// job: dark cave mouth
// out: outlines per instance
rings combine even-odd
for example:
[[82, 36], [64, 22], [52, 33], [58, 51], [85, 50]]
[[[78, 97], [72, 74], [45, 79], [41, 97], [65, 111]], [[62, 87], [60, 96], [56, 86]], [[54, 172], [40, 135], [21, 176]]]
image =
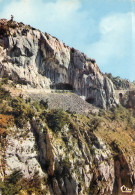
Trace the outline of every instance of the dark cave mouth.
[[119, 97], [120, 99], [123, 98], [123, 94], [121, 93], [119, 93]]
[[95, 102], [95, 98], [91, 97], [92, 98], [87, 98], [86, 101], [87, 102], [91, 104], [94, 104]]
[[66, 90], [73, 91], [73, 86], [71, 84], [67, 83], [58, 83], [51, 85], [52, 90], [53, 89], [60, 90]]

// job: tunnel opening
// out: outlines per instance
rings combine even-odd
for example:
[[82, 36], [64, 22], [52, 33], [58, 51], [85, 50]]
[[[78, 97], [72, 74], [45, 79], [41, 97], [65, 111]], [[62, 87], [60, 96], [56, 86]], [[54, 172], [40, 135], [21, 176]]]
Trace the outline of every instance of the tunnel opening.
[[73, 90], [73, 86], [71, 84], [67, 83], [55, 83], [57, 84], [53, 84], [51, 87], [52, 89], [61, 90], [68, 90], [72, 91]]
[[89, 98], [85, 100], [87, 101], [85, 102], [91, 103], [89, 104], [94, 104], [95, 103], [95, 99], [93, 98]]
[[119, 98], [122, 99], [123, 95], [122, 93], [119, 93]]

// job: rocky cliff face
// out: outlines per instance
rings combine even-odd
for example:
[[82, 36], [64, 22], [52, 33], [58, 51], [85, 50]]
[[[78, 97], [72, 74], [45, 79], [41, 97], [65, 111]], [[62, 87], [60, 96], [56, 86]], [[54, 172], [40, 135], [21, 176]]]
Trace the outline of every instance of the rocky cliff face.
[[[54, 136], [53, 132], [48, 129], [42, 125], [42, 129], [40, 123], [37, 119], [32, 122], [34, 128], [37, 133], [38, 138], [38, 142], [40, 150], [40, 162], [44, 168], [46, 166], [46, 162], [48, 162], [47, 170], [50, 180], [50, 188], [53, 193], [58, 195], [63, 194], [71, 195], [80, 194], [90, 194], [88, 193], [97, 194], [98, 191], [100, 191], [100, 194], [111, 194], [113, 190], [114, 180], [114, 163], [111, 152], [107, 145], [100, 139], [99, 139], [91, 132], [84, 131], [84, 135], [82, 135], [81, 130], [78, 129], [79, 132], [72, 132], [72, 130], [67, 124], [62, 128], [56, 136]], [[104, 188], [101, 183], [96, 181], [100, 178], [103, 178], [100, 180], [104, 180]], [[97, 186], [94, 188], [94, 181]], [[109, 163], [106, 159], [110, 159]], [[93, 147], [89, 148], [90, 144]], [[91, 136], [88, 136], [90, 132]], [[87, 141], [83, 140], [86, 139]], [[71, 149], [74, 148], [74, 150]]]
[[[122, 107], [116, 108], [112, 111], [102, 111], [91, 114], [84, 115], [83, 113], [76, 114], [70, 111], [65, 112], [65, 111], [54, 109], [47, 109], [45, 102], [43, 100], [39, 103], [28, 99], [23, 99], [23, 93], [19, 96], [18, 88], [12, 84], [13, 82], [3, 79], [0, 83], [0, 190], [2, 190], [2, 195], [29, 194], [65, 195], [119, 195], [122, 193], [120, 189], [124, 185], [128, 188], [134, 190], [135, 178], [134, 179], [135, 171], [135, 129], [134, 131], [135, 120], [130, 112]], [[10, 89], [10, 93], [4, 89]]]
[[[100, 72], [95, 60], [90, 59], [82, 53], [72, 48], [66, 46], [55, 38], [23, 24], [5, 20], [0, 20], [0, 76], [8, 78], [12, 80], [0, 79], [0, 192], [3, 195], [26, 194], [37, 195], [41, 194], [52, 195], [119, 195], [123, 194], [120, 188], [124, 185], [132, 191], [132, 195], [134, 195], [135, 187], [135, 120], [132, 115], [128, 110], [120, 106], [116, 108], [112, 106], [117, 104], [112, 82]], [[110, 111], [100, 110], [100, 111], [93, 106], [88, 107], [86, 101], [84, 105], [76, 94], [62, 94], [64, 95], [48, 93], [46, 96], [49, 100], [47, 109], [47, 102], [41, 89], [50, 89], [50, 87], [57, 89], [65, 89], [72, 90], [76, 93], [85, 98], [88, 102], [103, 108], [113, 107]], [[24, 85], [29, 85], [36, 88], [36, 94], [28, 93], [31, 99], [26, 96], [22, 98], [26, 92]], [[52, 108], [49, 104], [56, 106], [60, 105], [65, 111]], [[13, 81], [20, 83], [21, 89], [16, 88], [19, 84], [12, 83]], [[65, 101], [64, 108], [58, 101]], [[77, 107], [75, 101], [83, 105]], [[93, 110], [90, 115], [88, 108]], [[71, 102], [66, 100], [70, 98]]]
[[[13, 127], [8, 128], [8, 132], [5, 134], [0, 133], [0, 138], [1, 142], [0, 149], [2, 152], [0, 156], [1, 158], [0, 180], [2, 179], [7, 185], [6, 181], [16, 170], [20, 170], [24, 176], [15, 183], [12, 184], [12, 179], [9, 187], [14, 184], [15, 194], [21, 194], [22, 190], [24, 191], [26, 195], [35, 193], [36, 195], [40, 194], [55, 195], [112, 195], [110, 194], [117, 195], [123, 194], [120, 189], [124, 185], [130, 189], [134, 189], [134, 185], [135, 179], [133, 179], [135, 168], [135, 159], [134, 152], [135, 146], [133, 140], [134, 131], [126, 121], [126, 115], [125, 117], [125, 121], [111, 121], [110, 118], [106, 119], [101, 116], [97, 116], [89, 115], [89, 117], [73, 114], [69, 114], [65, 112], [53, 111], [43, 111], [35, 113], [31, 120], [29, 119], [27, 123], [24, 123], [20, 129], [15, 123]], [[0, 187], [2, 190], [4, 195], [14, 194], [11, 188], [7, 194], [0, 181]], [[36, 183], [35, 178], [39, 178], [40, 182]], [[38, 185], [38, 191], [34, 187]], [[125, 145], [125, 140], [128, 143]], [[34, 179], [35, 183], [32, 183]]]
[[34, 87], [42, 87], [46, 89], [51, 87], [57, 88], [57, 86], [63, 89], [73, 89], [78, 95], [83, 96], [89, 103], [93, 103], [97, 106], [104, 108], [111, 107], [117, 103], [113, 86], [112, 82], [105, 76], [101, 73], [95, 61], [95, 60], [89, 58], [84, 54], [73, 48], [67, 46], [56, 38], [49, 35], [50, 34], [40, 32], [40, 31], [20, 23], [12, 22], [14, 21], [1, 20], [0, 23], [0, 73], [1, 77], [6, 76], [10, 77], [10, 78], [23, 84], [28, 84]]
[[115, 77], [113, 77], [111, 73], [107, 73], [109, 74], [106, 73], [106, 75], [113, 83], [114, 84], [114, 88], [117, 90], [127, 90], [133, 87], [134, 85], [133, 81], [132, 84], [129, 80], [120, 78], [119, 76]]

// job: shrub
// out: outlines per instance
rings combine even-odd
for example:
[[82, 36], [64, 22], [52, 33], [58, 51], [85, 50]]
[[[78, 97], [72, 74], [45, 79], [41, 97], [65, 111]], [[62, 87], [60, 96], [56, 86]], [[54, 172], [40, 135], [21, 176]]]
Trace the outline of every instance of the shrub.
[[11, 101], [11, 105], [13, 109], [12, 114], [13, 114], [15, 118], [15, 122], [17, 126], [22, 127], [24, 126], [22, 125], [25, 125], [29, 118], [30, 119], [32, 118], [34, 114], [34, 110], [31, 108], [33, 107], [23, 101], [23, 99], [19, 98], [16, 99], [14, 99]]
[[126, 122], [130, 125], [133, 126], [131, 125], [135, 122], [133, 117], [133, 113], [132, 109], [130, 110], [127, 109], [120, 105], [118, 107], [113, 109], [112, 112], [112, 120], [118, 120]]
[[41, 100], [40, 102], [40, 106], [46, 109], [48, 109], [48, 98], [47, 100], [43, 101], [45, 100]]
[[43, 101], [45, 100], [43, 100], [39, 100], [41, 101], [34, 101], [32, 104], [33, 107], [34, 105], [34, 109], [35, 108], [37, 112], [42, 112], [46, 110], [47, 108], [48, 110], [48, 100]]
[[94, 116], [88, 123], [89, 126], [91, 131], [97, 130], [97, 129], [100, 125], [102, 121], [102, 118], [98, 116]]
[[[5, 77], [6, 78], [3, 77], [1, 81], [1, 85], [5, 84], [9, 84], [8, 83], [9, 78]], [[5, 61], [7, 60], [5, 59], [4, 59]]]
[[43, 194], [45, 193], [42, 193], [41, 184], [41, 178], [40, 178], [36, 175], [35, 175], [31, 178], [27, 179], [23, 178], [20, 182], [22, 187], [22, 189], [26, 190], [28, 193], [28, 194], [32, 194], [34, 191], [34, 194], [38, 195]]
[[57, 110], [52, 110], [47, 113], [46, 120], [47, 123], [49, 128], [53, 130], [55, 132], [56, 132], [60, 131], [63, 126], [64, 128], [64, 125], [68, 123], [68, 119], [66, 113], [63, 111], [59, 109]]
[[14, 170], [14, 171], [7, 179], [8, 184], [9, 183], [16, 184], [22, 177], [23, 176], [21, 171], [19, 170]]
[[10, 97], [10, 92], [4, 89], [0, 83], [0, 101], [5, 100], [9, 100], [11, 96]]
[[38, 101], [34, 101], [32, 104], [32, 105], [34, 108], [34, 110], [35, 108], [37, 112], [41, 112], [41, 110], [40, 103]]
[[20, 194], [20, 192], [21, 190], [27, 192], [28, 194], [32, 194], [34, 192], [35, 195], [47, 194], [43, 192], [45, 191], [41, 189], [41, 178], [39, 178], [39, 177], [35, 175], [31, 178], [28, 179], [22, 178], [22, 174], [21, 171], [17, 170], [15, 170], [12, 174], [5, 179], [3, 183], [0, 179], [0, 189], [2, 190], [2, 194], [5, 195], [11, 195]]
[[13, 195], [19, 193], [20, 189], [21, 191], [21, 186], [16, 183], [21, 179], [22, 175], [22, 173], [20, 171], [16, 170], [7, 178], [6, 178], [4, 182], [0, 181], [0, 189], [2, 190], [2, 194], [6, 195], [10, 195], [8, 194]]

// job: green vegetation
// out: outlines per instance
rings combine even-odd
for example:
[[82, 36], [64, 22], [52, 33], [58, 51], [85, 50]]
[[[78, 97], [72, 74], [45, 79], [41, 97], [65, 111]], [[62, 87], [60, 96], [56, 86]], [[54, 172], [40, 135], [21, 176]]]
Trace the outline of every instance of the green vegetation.
[[30, 98], [29, 98], [25, 100], [23, 98], [21, 95], [18, 97], [11, 97], [10, 92], [5, 89], [4, 86], [4, 85], [8, 83], [8, 79], [7, 78], [3, 78], [0, 83], [0, 113], [3, 114], [8, 117], [14, 118], [14, 121], [17, 126], [21, 128], [22, 128], [26, 125], [27, 121], [31, 120], [34, 115], [34, 114], [38, 113], [42, 113], [44, 111], [48, 108], [48, 101], [44, 101], [42, 100], [39, 102], [31, 102]]
[[18, 180], [20, 180], [22, 176], [22, 173], [21, 172], [16, 170], [17, 171], [15, 171], [8, 177], [3, 181], [5, 182], [0, 181], [0, 189], [1, 189], [3, 194], [6, 195], [10, 195], [8, 194], [12, 195], [16, 194], [21, 190], [21, 186], [18, 184]]
[[22, 189], [24, 192], [28, 192], [25, 194], [30, 194], [35, 193], [35, 195], [41, 195], [45, 194], [45, 190], [42, 190], [41, 187], [41, 179], [37, 176], [35, 175], [31, 178], [30, 179], [22, 178], [22, 174], [21, 171], [15, 170], [11, 175], [6, 178], [5, 178], [4, 182], [0, 181], [0, 189], [1, 189], [3, 194], [6, 195], [12, 195], [19, 194], [19, 193]]
[[[44, 101], [44, 100], [39, 101], [41, 102], [37, 101], [32, 102], [32, 106], [36, 109], [36, 111], [40, 113], [47, 109], [48, 109], [48, 100]], [[30, 102], [29, 100], [28, 102]]]
[[28, 179], [23, 178], [19, 183], [21, 184], [23, 190], [24, 190], [29, 194], [35, 193], [35, 195], [41, 195], [45, 194], [44, 190], [41, 189], [41, 180], [38, 176], [34, 175], [32, 178]]
[[64, 126], [65, 125], [68, 123], [68, 119], [67, 115], [64, 111], [55, 109], [56, 110], [50, 110], [46, 115], [46, 121], [48, 125], [49, 128], [56, 133], [61, 130]]
[[111, 73], [106, 73], [106, 75], [113, 83], [116, 89], [129, 89], [131, 85], [132, 84], [128, 81], [130, 80], [120, 78], [119, 76], [115, 77], [113, 77]]
[[[84, 145], [88, 155], [89, 153], [92, 159], [94, 157], [96, 148], [100, 149], [101, 146], [97, 137], [102, 139], [106, 143], [111, 147], [112, 153], [114, 157], [123, 154], [123, 156], [127, 156], [134, 155], [135, 144], [133, 141], [135, 129], [135, 119], [131, 110], [127, 109], [122, 106], [119, 106], [110, 110], [100, 110], [98, 114], [90, 114], [86, 116], [64, 111], [59, 109], [48, 110], [48, 101], [33, 102], [30, 98], [24, 100], [21, 96], [19, 97], [12, 97], [8, 91], [4, 89], [4, 84], [9, 82], [5, 78], [0, 84], [0, 139], [3, 134], [7, 134], [9, 127], [15, 125], [20, 128], [24, 128], [28, 121], [30, 122], [33, 117], [37, 118], [44, 124], [45, 124], [44, 128], [43, 135], [49, 135], [50, 149], [52, 142], [57, 149], [58, 146], [61, 157], [60, 160], [58, 157], [58, 162], [62, 168], [61, 170], [58, 169], [54, 171], [54, 175], [48, 178], [45, 185], [47, 186], [47, 182], [51, 182], [54, 177], [58, 179], [65, 176], [70, 180], [72, 175], [71, 164], [70, 158], [73, 158], [74, 162], [76, 165], [75, 170], [74, 170], [78, 178], [80, 177], [79, 167], [86, 163], [80, 160], [80, 156], [77, 156], [77, 150], [84, 150]], [[8, 177], [5, 178], [4, 182], [0, 181], [0, 187], [4, 195], [12, 194], [18, 194], [22, 189], [29, 194], [33, 192], [36, 194], [45, 194], [45, 191], [41, 190], [41, 179], [36, 176], [29, 179], [23, 178], [21, 172], [16, 171]], [[101, 188], [104, 184], [103, 178], [98, 178], [98, 172], [97, 174], [96, 163], [94, 166], [94, 170], [97, 177], [93, 180], [91, 184], [90, 193], [96, 193], [97, 187]], [[46, 170], [50, 167], [51, 162], [49, 159]], [[69, 127], [63, 131], [63, 127], [66, 125]], [[82, 183], [84, 182], [81, 179], [78, 180]], [[128, 148], [126, 144], [124, 144], [128, 142]]]
[[0, 102], [2, 102], [2, 100], [9, 100], [10, 98], [10, 93], [6, 90], [0, 85]]
[[34, 111], [31, 106], [31, 104], [30, 106], [27, 102], [26, 104], [22, 98], [15, 98], [17, 99], [12, 99], [10, 105], [12, 108], [12, 114], [15, 118], [15, 122], [17, 126], [22, 127], [26, 124], [26, 122], [30, 120], [34, 115]]
[[103, 118], [103, 120], [107, 119], [108, 121], [113, 122], [113, 121], [116, 122], [125, 122], [123, 123], [127, 125], [126, 126], [128, 125], [129, 127], [134, 128], [135, 126], [135, 119], [133, 115], [133, 110], [131, 109], [127, 109], [121, 105], [117, 106], [116, 108], [112, 108], [114, 109], [108, 111], [100, 110], [99, 114], [100, 118]]

